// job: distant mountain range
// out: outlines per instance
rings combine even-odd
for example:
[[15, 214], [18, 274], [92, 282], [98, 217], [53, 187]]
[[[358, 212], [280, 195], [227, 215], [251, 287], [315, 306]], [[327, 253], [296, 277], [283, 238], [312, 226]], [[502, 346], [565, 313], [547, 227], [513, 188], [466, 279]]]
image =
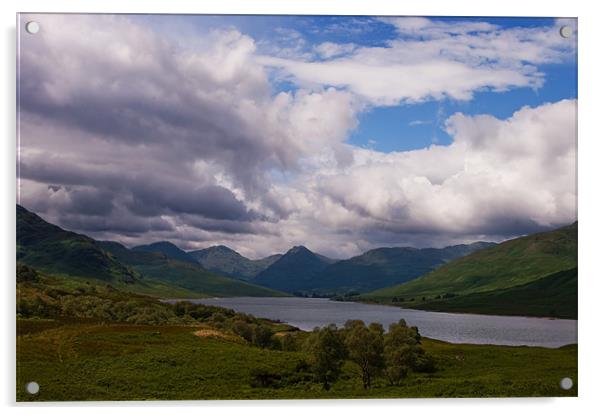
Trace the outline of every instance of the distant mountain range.
[[259, 285], [290, 293], [301, 294], [342, 294], [352, 292], [366, 292], [408, 281], [426, 273], [451, 260], [494, 245], [494, 243], [479, 242], [468, 245], [457, 245], [440, 249], [432, 248], [419, 249], [407, 247], [378, 248], [346, 260], [337, 260], [320, 255], [303, 246], [295, 246], [283, 255], [274, 255], [258, 260], [252, 260], [225, 246], [216, 246], [201, 250], [188, 252], [189, 256], [194, 257], [202, 266], [211, 271], [249, 281]]
[[480, 242], [437, 249], [433, 248], [418, 249], [407, 247], [377, 248], [346, 260], [337, 260], [317, 254], [303, 246], [296, 246], [284, 253], [256, 260], [248, 259], [226, 246], [217, 246], [187, 253], [166, 240], [129, 249], [120, 243], [109, 241], [97, 241], [87, 236], [68, 231], [50, 223], [17, 204], [17, 262], [59, 277], [97, 280], [129, 291], [162, 297], [180, 298], [206, 296], [275, 296], [288, 294], [305, 295], [311, 294], [332, 295], [428, 310], [568, 317], [577, 317], [577, 223], [553, 231], [539, 233], [506, 241], [499, 244]]
[[316, 287], [322, 291], [328, 291], [336, 288], [338, 292], [353, 291], [366, 292], [412, 280], [442, 265], [451, 260], [494, 245], [494, 243], [478, 242], [468, 245], [457, 245], [439, 249], [433, 248], [418, 249], [409, 247], [377, 248], [355, 257], [334, 263], [326, 268], [316, 279]]
[[577, 317], [577, 251], [578, 241], [577, 222], [571, 225], [556, 230], [534, 234], [506, 241], [495, 246], [480, 250], [450, 262], [410, 282], [364, 294], [360, 297], [364, 300], [391, 303], [409, 307], [443, 311], [459, 311], [489, 313]]
[[18, 260], [44, 271], [124, 283], [159, 282], [173, 285], [198, 294], [209, 295], [274, 295], [274, 290], [297, 294], [343, 294], [351, 292], [366, 292], [408, 281], [430, 271], [452, 259], [492, 245], [481, 242], [469, 245], [460, 245], [441, 249], [389, 248], [378, 248], [347, 260], [336, 260], [317, 254], [302, 246], [295, 246], [284, 254], [279, 254], [256, 260], [252, 260], [223, 245], [187, 252], [167, 240], [134, 247], [130, 249], [118, 243], [109, 241], [100, 242], [86, 236], [67, 231], [46, 222], [38, 216], [17, 205], [18, 221]]

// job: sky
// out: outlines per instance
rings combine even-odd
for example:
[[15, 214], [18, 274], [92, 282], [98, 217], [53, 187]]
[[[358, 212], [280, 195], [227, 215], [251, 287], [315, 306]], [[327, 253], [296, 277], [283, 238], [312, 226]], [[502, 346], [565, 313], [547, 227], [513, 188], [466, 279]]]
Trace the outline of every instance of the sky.
[[[222, 244], [255, 259], [302, 245], [333, 258], [346, 258], [380, 246], [438, 247], [481, 240], [497, 241], [562, 226], [577, 220], [576, 156], [577, 74], [577, 23], [575, 19], [533, 18], [455, 18], [324, 16], [249, 16], [21, 14], [18, 53], [18, 202], [53, 223], [98, 239], [119, 241], [130, 246], [168, 239], [187, 251]], [[42, 29], [36, 34], [25, 33], [23, 25], [35, 19]], [[562, 25], [573, 29], [570, 38], [559, 36]]]

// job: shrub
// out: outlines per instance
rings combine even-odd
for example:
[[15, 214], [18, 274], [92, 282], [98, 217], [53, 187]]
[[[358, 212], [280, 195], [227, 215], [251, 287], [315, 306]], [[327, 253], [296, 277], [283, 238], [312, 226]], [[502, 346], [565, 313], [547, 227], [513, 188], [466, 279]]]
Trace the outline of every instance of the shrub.
[[292, 335], [294, 334], [287, 333], [283, 336], [282, 336], [280, 340], [281, 344], [281, 349], [284, 351], [297, 351], [298, 349], [297, 341], [296, 336]]

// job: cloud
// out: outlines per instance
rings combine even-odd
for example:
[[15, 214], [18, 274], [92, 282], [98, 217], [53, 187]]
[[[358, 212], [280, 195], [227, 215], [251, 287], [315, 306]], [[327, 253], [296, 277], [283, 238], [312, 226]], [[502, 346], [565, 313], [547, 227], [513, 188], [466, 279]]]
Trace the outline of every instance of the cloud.
[[[20, 51], [20, 94], [21, 126], [19, 170], [23, 180], [20, 197], [23, 203], [43, 207], [52, 216], [61, 211], [78, 212], [82, 217], [59, 220], [62, 225], [70, 224], [83, 231], [106, 229], [114, 222], [116, 231], [123, 229], [117, 216], [127, 210], [127, 217], [156, 218], [166, 215], [177, 222], [179, 217], [195, 218], [196, 227], [204, 224], [208, 229], [247, 233], [255, 229], [247, 223], [260, 220], [274, 220], [287, 213], [277, 200], [270, 196], [270, 177], [277, 171], [294, 172], [302, 168], [302, 159], [326, 148], [342, 163], [347, 162], [349, 152], [341, 143], [357, 121], [353, 95], [332, 89], [273, 94], [267, 71], [254, 60], [255, 40], [232, 29], [212, 31], [204, 43], [182, 46], [123, 16], [95, 15], [31, 15], [45, 28], [37, 36], [23, 36]], [[60, 189], [61, 197], [55, 195], [48, 200], [47, 185]], [[144, 232], [145, 219], [127, 231]], [[32, 182], [42, 184], [44, 191], [31, 191]], [[85, 218], [106, 215], [104, 220]]]
[[355, 150], [355, 163], [352, 167], [333, 174], [318, 174], [312, 178], [318, 196], [344, 208], [329, 215], [329, 203], [321, 202], [323, 210], [315, 209], [313, 214], [324, 226], [345, 227], [355, 223], [355, 229], [381, 229], [400, 234], [470, 234], [509, 235], [564, 225], [576, 219], [576, 101], [566, 100], [533, 108], [525, 107], [504, 121], [491, 116], [470, 116], [455, 114], [446, 121], [447, 129], [454, 142], [449, 146], [435, 146], [422, 150], [385, 154], [363, 149]]
[[353, 44], [341, 44], [330, 42], [323, 42], [313, 48], [319, 56], [326, 59], [331, 58], [342, 55], [349, 54], [355, 50], [357, 46]]
[[[549, 27], [505, 29], [485, 22], [457, 22], [449, 23], [420, 18], [401, 17], [381, 19], [396, 28], [400, 37], [388, 42], [386, 47], [360, 47], [352, 48], [347, 44], [321, 44], [326, 60], [290, 59], [264, 55], [258, 59], [262, 64], [277, 68], [304, 88], [331, 85], [351, 91], [373, 105], [393, 105], [443, 99], [466, 100], [472, 99], [474, 92], [483, 90], [502, 91], [520, 87], [539, 88], [545, 81], [543, 72], [539, 71], [537, 65], [561, 62], [574, 54], [575, 42], [558, 36], [559, 24]], [[338, 51], [343, 49], [349, 49], [342, 57]]]
[[[193, 42], [178, 43], [125, 16], [89, 15], [22, 15], [40, 22], [43, 29], [35, 36], [22, 36], [20, 48], [20, 96], [19, 201], [56, 224], [102, 239], [118, 240], [131, 245], [167, 239], [189, 250], [222, 243], [255, 258], [301, 244], [334, 257], [346, 257], [377, 246], [392, 245], [438, 246], [482, 239], [498, 239], [567, 223], [576, 218], [575, 157], [575, 100], [522, 109], [504, 121], [487, 115], [469, 116], [456, 113], [443, 124], [452, 138], [452, 145], [389, 154], [345, 144], [350, 133], [358, 124], [358, 115], [372, 106], [443, 98], [470, 99], [475, 90], [540, 86], [544, 78], [537, 65], [563, 60], [570, 47], [544, 38], [549, 29], [503, 29], [488, 24], [446, 23], [417, 20], [389, 20], [400, 37], [381, 48], [323, 42], [307, 55], [301, 52], [312, 47], [297, 32], [285, 31], [277, 34], [292, 46], [282, 54], [266, 55], [266, 44], [259, 53], [254, 39], [234, 29], [215, 30]], [[284, 78], [298, 83], [294, 91], [278, 91], [273, 85]], [[424, 41], [415, 40], [415, 33], [425, 33]]]
[[407, 124], [410, 126], [416, 126], [421, 125], [432, 124], [432, 120], [414, 120], [410, 122]]
[[449, 22], [443, 21], [439, 21], [422, 17], [384, 17], [379, 20], [394, 26], [399, 34], [413, 37], [426, 38], [430, 39], [435, 38], [446, 38], [450, 35], [468, 35], [478, 33], [485, 33], [497, 30], [498, 26], [486, 22], [472, 21], [453, 21]]

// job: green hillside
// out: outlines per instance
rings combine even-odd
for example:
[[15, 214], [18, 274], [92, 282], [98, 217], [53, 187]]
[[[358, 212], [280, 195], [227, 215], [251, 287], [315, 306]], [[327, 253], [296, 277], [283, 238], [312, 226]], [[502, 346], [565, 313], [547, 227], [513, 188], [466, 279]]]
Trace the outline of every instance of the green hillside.
[[475, 293], [442, 300], [428, 300], [422, 303], [420, 299], [415, 300], [416, 304], [405, 303], [413, 308], [433, 311], [456, 312], [505, 315], [521, 315], [577, 319], [578, 309], [577, 296], [577, 268], [561, 271], [526, 284], [499, 290]]
[[453, 296], [504, 289], [528, 283], [556, 272], [577, 267], [577, 222], [573, 224], [553, 231], [539, 233], [507, 241], [493, 247], [477, 251], [467, 256], [456, 259], [425, 275], [408, 283], [368, 293], [362, 298], [376, 300], [389, 300], [395, 297], [423, 297]]
[[133, 270], [120, 263], [101, 249], [97, 242], [87, 236], [64, 230], [45, 221], [37, 215], [17, 204], [17, 260], [23, 263], [52, 274], [66, 274], [112, 282], [135, 283], [139, 277]]
[[162, 252], [133, 251], [116, 242], [100, 242], [86, 236], [65, 230], [47, 222], [37, 215], [17, 204], [17, 261], [59, 278], [76, 281], [89, 280], [100, 281], [126, 291], [161, 297], [186, 298], [209, 296], [266, 296], [285, 295], [275, 291], [230, 278], [216, 275], [204, 269], [197, 263], [185, 262], [173, 259]]
[[127, 265], [146, 277], [190, 290], [203, 293], [210, 296], [260, 296], [267, 297], [285, 295], [282, 293], [235, 279], [217, 275], [204, 269], [200, 265], [174, 259], [162, 253], [152, 252], [141, 250], [131, 250], [116, 242], [101, 242], [100, 244], [106, 251], [111, 253], [118, 261]]

